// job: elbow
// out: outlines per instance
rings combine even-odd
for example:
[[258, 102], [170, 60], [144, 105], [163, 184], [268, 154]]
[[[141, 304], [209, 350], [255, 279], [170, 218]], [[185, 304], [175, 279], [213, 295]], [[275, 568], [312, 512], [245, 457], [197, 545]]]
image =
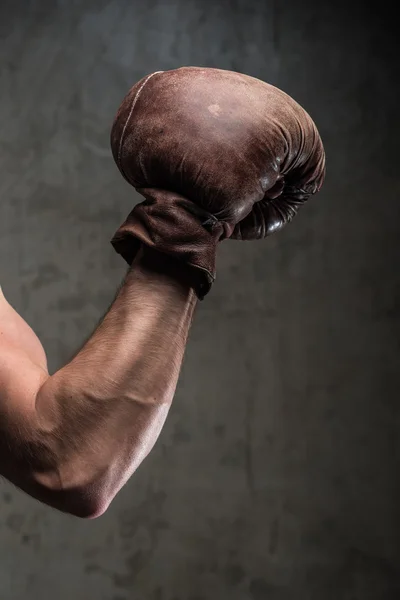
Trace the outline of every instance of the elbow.
[[68, 514], [79, 519], [92, 520], [97, 518], [101, 516], [106, 512], [107, 508], [101, 505], [94, 507], [81, 507], [78, 509], [72, 507], [66, 511]]
[[75, 516], [81, 519], [87, 519], [92, 520], [100, 517], [104, 515], [107, 511], [111, 503], [113, 498], [109, 498], [101, 496], [93, 498], [90, 502], [83, 502], [73, 514]]
[[108, 505], [102, 502], [98, 501], [88, 503], [88, 502], [79, 498], [72, 501], [70, 499], [66, 500], [63, 504], [62, 511], [70, 515], [79, 519], [95, 519], [101, 516], [107, 511]]
[[106, 494], [102, 488], [102, 486], [89, 484], [78, 485], [59, 488], [46, 486], [41, 488], [39, 492], [32, 495], [41, 501], [55, 509], [72, 516], [82, 519], [94, 519], [103, 515], [107, 510], [110, 505], [113, 498]]
[[114, 498], [127, 478], [126, 470], [109, 464], [104, 467], [91, 464], [82, 467], [81, 461], [69, 461], [62, 465], [62, 468], [53, 468], [46, 471], [31, 473], [29, 479], [34, 481], [34, 489], [26, 490], [33, 496], [52, 507], [70, 515], [82, 519], [95, 519], [105, 514]]
[[115, 486], [115, 482], [110, 477], [109, 469], [103, 469], [100, 473], [98, 469], [94, 472], [85, 472], [76, 464], [69, 462], [67, 466], [67, 475], [58, 468], [44, 469], [40, 464], [40, 468], [32, 469], [32, 464], [23, 465], [9, 473], [5, 473], [8, 479], [28, 495], [56, 510], [81, 519], [95, 519], [105, 514], [118, 490]]
[[63, 491], [62, 506], [56, 507], [57, 508], [61, 508], [62, 511], [80, 519], [95, 519], [105, 514], [111, 503], [112, 499], [108, 497], [104, 494], [90, 489], [85, 489], [84, 488], [77, 490]]

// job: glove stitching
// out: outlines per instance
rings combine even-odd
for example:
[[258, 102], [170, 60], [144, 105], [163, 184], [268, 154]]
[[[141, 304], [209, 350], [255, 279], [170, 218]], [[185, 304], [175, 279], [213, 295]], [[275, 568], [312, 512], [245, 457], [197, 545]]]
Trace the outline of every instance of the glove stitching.
[[149, 75], [145, 80], [139, 89], [133, 101], [121, 135], [118, 153], [118, 165], [124, 176], [127, 180], [131, 183], [129, 179], [126, 175], [122, 166], [121, 161], [122, 148], [125, 137], [126, 130], [133, 113], [134, 108], [144, 87], [151, 78], [155, 75], [164, 72], [162, 71], [158, 71]]

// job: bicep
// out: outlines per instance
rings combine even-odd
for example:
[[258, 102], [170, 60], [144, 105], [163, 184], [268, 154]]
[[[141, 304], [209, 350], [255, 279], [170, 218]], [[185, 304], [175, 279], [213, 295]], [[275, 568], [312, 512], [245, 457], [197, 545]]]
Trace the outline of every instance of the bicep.
[[25, 443], [31, 439], [36, 419], [35, 403], [38, 392], [49, 376], [43, 347], [37, 337], [28, 325], [2, 297], [0, 303], [0, 469], [0, 473], [8, 478], [13, 480], [14, 471], [17, 467]]
[[45, 371], [33, 363], [27, 355], [11, 345], [1, 342], [0, 347], [0, 434], [1, 438], [0, 451], [0, 473], [13, 481], [13, 469], [17, 467], [24, 453], [24, 449], [33, 437], [36, 424], [36, 414], [35, 405], [38, 392], [48, 377]]
[[44, 348], [36, 334], [29, 325], [11, 305], [6, 299], [0, 287], [0, 342], [10, 344], [29, 357], [32, 362], [43, 369], [47, 372], [47, 359]]

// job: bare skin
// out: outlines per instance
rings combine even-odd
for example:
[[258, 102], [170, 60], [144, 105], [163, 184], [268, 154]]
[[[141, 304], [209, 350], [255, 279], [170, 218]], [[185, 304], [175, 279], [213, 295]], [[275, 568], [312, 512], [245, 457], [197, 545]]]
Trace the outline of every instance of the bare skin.
[[104, 513], [112, 500], [152, 449], [165, 422], [175, 391], [197, 299], [189, 283], [188, 273], [168, 258], [149, 250], [142, 250], [129, 271], [111, 307], [94, 333], [72, 360], [53, 375], [49, 376], [45, 352], [38, 338], [29, 326], [9, 304], [0, 290], [0, 474], [33, 497], [59, 510], [84, 518], [95, 518]]

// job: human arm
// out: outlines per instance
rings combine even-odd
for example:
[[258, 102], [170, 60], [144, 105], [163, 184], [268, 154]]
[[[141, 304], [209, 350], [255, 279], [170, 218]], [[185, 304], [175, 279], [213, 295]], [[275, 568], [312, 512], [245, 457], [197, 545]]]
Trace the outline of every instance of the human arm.
[[188, 334], [197, 299], [185, 276], [185, 270], [169, 259], [153, 251], [141, 252], [128, 272], [113, 304], [92, 336], [74, 358], [52, 376], [16, 343], [1, 342], [0, 361], [0, 473], [31, 496], [57, 509], [83, 517], [95, 517], [103, 513], [117, 493], [151, 450], [163, 426], [175, 392]]

